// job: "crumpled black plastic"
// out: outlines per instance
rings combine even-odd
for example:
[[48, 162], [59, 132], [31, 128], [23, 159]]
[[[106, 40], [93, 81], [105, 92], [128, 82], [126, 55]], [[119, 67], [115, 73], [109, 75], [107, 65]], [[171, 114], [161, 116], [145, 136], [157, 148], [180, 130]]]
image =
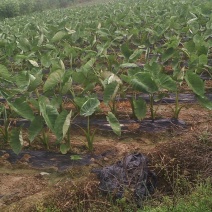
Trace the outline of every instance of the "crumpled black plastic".
[[134, 193], [134, 197], [138, 204], [141, 205], [142, 200], [154, 192], [156, 185], [156, 176], [153, 172], [148, 169], [147, 163], [147, 157], [140, 153], [135, 153], [129, 155], [125, 157], [120, 161], [110, 166], [105, 167], [97, 172], [99, 180], [100, 178], [99, 189], [102, 191], [109, 194], [113, 194], [117, 199], [124, 198], [125, 192], [130, 190]]

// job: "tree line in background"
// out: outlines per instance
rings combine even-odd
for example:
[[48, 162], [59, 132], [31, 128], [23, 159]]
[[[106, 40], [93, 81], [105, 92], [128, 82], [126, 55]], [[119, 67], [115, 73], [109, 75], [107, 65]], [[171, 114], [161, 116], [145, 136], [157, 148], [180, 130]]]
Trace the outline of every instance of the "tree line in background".
[[42, 11], [46, 9], [50, 9], [57, 8], [66, 7], [70, 4], [74, 2], [74, 0], [0, 0], [0, 19], [9, 18], [21, 15], [25, 15], [30, 13], [38, 11]]

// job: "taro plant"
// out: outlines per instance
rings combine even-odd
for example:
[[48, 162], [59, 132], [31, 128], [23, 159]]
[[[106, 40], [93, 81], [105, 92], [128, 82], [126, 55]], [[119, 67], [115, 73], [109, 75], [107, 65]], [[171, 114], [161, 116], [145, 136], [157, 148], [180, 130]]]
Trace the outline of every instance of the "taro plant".
[[3, 138], [4, 143], [10, 142], [9, 141], [9, 137], [10, 131], [9, 133], [10, 125], [11, 124], [8, 116], [7, 111], [4, 105], [1, 105], [0, 108], [0, 116], [4, 117], [3, 118], [3, 127], [0, 127], [0, 132]]
[[100, 104], [99, 100], [96, 98], [90, 98], [81, 106], [80, 111], [80, 115], [87, 117], [87, 127], [88, 128], [84, 129], [78, 125], [85, 135], [87, 143], [87, 145], [86, 145], [89, 151], [93, 151], [93, 146], [94, 138], [96, 130], [95, 128], [94, 132], [91, 132], [90, 123], [90, 117], [96, 110]]

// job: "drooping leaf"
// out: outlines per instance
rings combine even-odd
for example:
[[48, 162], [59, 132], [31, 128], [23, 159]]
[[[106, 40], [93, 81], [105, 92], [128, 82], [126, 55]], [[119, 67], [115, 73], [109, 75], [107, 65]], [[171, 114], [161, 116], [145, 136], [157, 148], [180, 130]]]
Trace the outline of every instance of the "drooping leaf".
[[72, 109], [66, 117], [65, 122], [64, 121], [62, 132], [63, 130], [63, 139], [67, 133], [71, 123], [72, 113]]
[[157, 80], [159, 84], [160, 87], [163, 88], [164, 88], [170, 91], [176, 91], [177, 89], [177, 85], [176, 81], [175, 81], [169, 76], [163, 73], [159, 73], [157, 76]]
[[134, 78], [131, 81], [131, 83], [134, 89], [142, 92], [149, 93], [153, 93], [159, 90], [158, 89], [158, 88], [156, 84], [152, 78], [150, 73], [143, 73], [139, 72], [141, 73], [136, 74]]
[[38, 63], [34, 60], [29, 60], [30, 64], [35, 67], [39, 67]]
[[121, 47], [121, 51], [125, 58], [128, 59], [129, 59], [129, 58], [133, 52], [129, 49], [129, 45], [126, 43], [124, 43]]
[[142, 120], [146, 115], [147, 109], [146, 105], [146, 101], [144, 100], [143, 100], [140, 96], [137, 100], [133, 99], [133, 103], [134, 111], [135, 114], [138, 119], [138, 120]]
[[175, 52], [174, 48], [169, 48], [163, 53], [162, 57], [162, 61], [166, 61], [172, 57], [172, 56]]
[[63, 137], [63, 125], [66, 119], [67, 114], [68, 116], [68, 111], [64, 110], [57, 116], [57, 117], [55, 121], [54, 127], [54, 131], [58, 141], [61, 141]]
[[45, 121], [45, 122], [51, 131], [54, 132], [54, 126], [56, 119], [58, 115], [58, 112], [56, 108], [51, 105], [46, 105], [46, 103], [45, 98], [40, 97], [39, 100], [39, 105], [40, 111]]
[[30, 77], [27, 71], [21, 71], [15, 78], [16, 85], [20, 88], [18, 89], [27, 89], [30, 83]]
[[199, 64], [203, 65], [207, 65], [208, 61], [208, 59], [207, 55], [203, 54], [199, 56]]
[[212, 110], [212, 101], [210, 101], [207, 97], [203, 96], [197, 96], [199, 95], [196, 96], [199, 103], [206, 108], [210, 110]]
[[44, 126], [42, 117], [38, 116], [36, 116], [32, 121], [29, 128], [29, 139], [31, 143], [41, 131], [42, 130]]
[[198, 76], [200, 75], [198, 75], [192, 71], [187, 71], [185, 77], [185, 79], [189, 87], [192, 89], [194, 93], [200, 96], [204, 96], [205, 91], [204, 88], [204, 84], [203, 80]]
[[4, 78], [5, 79], [9, 79], [11, 75], [6, 67], [6, 66], [0, 64], [0, 77]]
[[139, 67], [137, 64], [133, 63], [123, 63], [125, 64], [121, 64], [120, 67], [121, 68], [135, 68]]
[[121, 136], [121, 128], [120, 124], [118, 120], [112, 112], [109, 112], [106, 118], [110, 125], [114, 133], [118, 135], [119, 136]]
[[35, 89], [39, 87], [39, 85], [41, 85], [43, 83], [42, 76], [43, 75], [35, 77], [34, 79], [30, 77], [32, 76], [31, 73], [29, 77], [30, 79], [30, 83], [28, 87], [28, 91], [31, 92], [35, 90]]
[[47, 79], [43, 87], [44, 92], [46, 92], [46, 91], [54, 89], [56, 85], [60, 82], [61, 82], [63, 74], [64, 74], [64, 70], [59, 70], [61, 69], [57, 70], [50, 74]]
[[72, 160], [79, 160], [83, 158], [79, 155], [71, 155], [70, 158]]
[[26, 101], [24, 97], [20, 97], [22, 98], [17, 98], [13, 101], [9, 99], [7, 99], [7, 101], [11, 108], [18, 114], [24, 118], [25, 118], [32, 121], [34, 118], [34, 114], [31, 108], [27, 102]]
[[129, 59], [130, 61], [134, 61], [140, 57], [141, 57], [141, 54], [145, 51], [142, 49], [137, 49], [133, 52], [134, 53], [130, 55]]
[[80, 115], [84, 116], [86, 117], [91, 115], [95, 112], [97, 108], [100, 104], [99, 100], [96, 98], [89, 98], [82, 106], [80, 110]]
[[104, 91], [103, 96], [103, 100], [106, 104], [114, 98], [115, 98], [115, 96], [118, 90], [116, 89], [117, 85], [118, 85], [116, 81], [115, 81], [111, 83], [106, 85]]
[[60, 31], [58, 32], [53, 36], [52, 41], [53, 42], [57, 42], [63, 39], [68, 33], [64, 31]]
[[11, 132], [10, 141], [10, 145], [15, 154], [17, 154], [17, 155], [21, 152], [23, 144], [23, 142], [22, 131], [18, 129], [12, 129]]
[[70, 149], [70, 145], [66, 144], [67, 143], [64, 143], [60, 144], [60, 152], [63, 154], [67, 154], [67, 153]]

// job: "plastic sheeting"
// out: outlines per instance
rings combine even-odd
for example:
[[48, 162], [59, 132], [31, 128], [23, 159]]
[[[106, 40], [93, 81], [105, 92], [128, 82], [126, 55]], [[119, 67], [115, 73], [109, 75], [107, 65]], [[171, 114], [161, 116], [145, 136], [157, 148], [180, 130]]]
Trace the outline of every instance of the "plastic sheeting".
[[140, 206], [143, 199], [153, 193], [155, 189], [156, 183], [156, 176], [153, 172], [148, 169], [147, 162], [147, 157], [140, 153], [134, 153], [136, 154], [131, 154], [125, 157], [120, 161], [110, 166], [105, 167], [97, 172], [100, 180], [99, 189], [104, 192], [111, 194], [117, 198], [124, 198], [126, 191], [131, 191], [134, 198]]

